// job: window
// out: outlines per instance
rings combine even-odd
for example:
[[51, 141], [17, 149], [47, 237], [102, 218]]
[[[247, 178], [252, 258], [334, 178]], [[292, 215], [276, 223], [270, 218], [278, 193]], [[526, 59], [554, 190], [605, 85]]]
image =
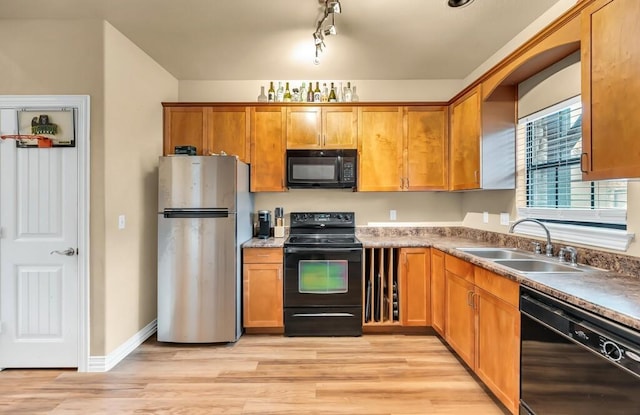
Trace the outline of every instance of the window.
[[[559, 228], [570, 234], [573, 228], [579, 234], [584, 231], [592, 232], [593, 228], [602, 228], [621, 231], [626, 235], [627, 182], [623, 180], [613, 181], [582, 181], [580, 161], [582, 152], [582, 112], [580, 97], [574, 97], [557, 105], [521, 119], [518, 124], [517, 138], [518, 152], [517, 158], [518, 170], [517, 203], [519, 217], [534, 218], [557, 224], [571, 225]], [[575, 237], [564, 235], [563, 240], [584, 243], [585, 233]], [[582, 231], [575, 229], [582, 226]]]

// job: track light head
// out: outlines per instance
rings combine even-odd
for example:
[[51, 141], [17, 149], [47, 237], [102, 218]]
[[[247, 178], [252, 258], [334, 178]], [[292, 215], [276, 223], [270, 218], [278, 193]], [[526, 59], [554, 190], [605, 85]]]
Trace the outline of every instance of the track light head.
[[448, 0], [448, 6], [454, 8], [465, 6], [473, 2], [473, 0]]

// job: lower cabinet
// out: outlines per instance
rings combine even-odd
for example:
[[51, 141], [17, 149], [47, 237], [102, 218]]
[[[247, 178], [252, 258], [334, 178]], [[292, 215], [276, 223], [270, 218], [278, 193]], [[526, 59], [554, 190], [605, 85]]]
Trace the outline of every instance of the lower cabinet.
[[431, 308], [431, 316], [432, 326], [435, 331], [443, 337], [445, 333], [445, 254], [441, 251], [431, 248], [431, 276], [430, 280], [431, 288], [431, 300], [430, 304]]
[[244, 248], [243, 253], [243, 324], [245, 328], [283, 328], [283, 252], [281, 248]]
[[427, 326], [431, 324], [430, 293], [430, 248], [419, 248], [400, 248], [400, 257], [400, 311], [401, 321], [403, 326]]
[[518, 411], [519, 394], [520, 316], [518, 307], [519, 289], [518, 283], [446, 254], [445, 262], [445, 340], [468, 365], [504, 405], [514, 414]]

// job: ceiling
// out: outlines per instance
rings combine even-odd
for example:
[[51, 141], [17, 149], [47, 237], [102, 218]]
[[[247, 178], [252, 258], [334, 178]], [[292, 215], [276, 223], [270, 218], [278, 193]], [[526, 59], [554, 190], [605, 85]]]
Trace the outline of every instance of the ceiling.
[[343, 12], [334, 16], [338, 34], [325, 38], [326, 50], [320, 55], [320, 65], [313, 65], [314, 47], [312, 34], [322, 14], [324, 0], [0, 0], [0, 19], [105, 19], [177, 78], [183, 80], [332, 79], [388, 80], [405, 79], [463, 79], [533, 21], [560, 0], [476, 0], [467, 6], [455, 10], [446, 6], [446, 0], [341, 0]]

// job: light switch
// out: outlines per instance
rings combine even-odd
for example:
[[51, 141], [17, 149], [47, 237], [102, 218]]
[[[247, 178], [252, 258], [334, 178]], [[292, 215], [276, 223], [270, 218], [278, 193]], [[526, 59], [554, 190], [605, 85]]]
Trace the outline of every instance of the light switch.
[[118, 228], [120, 229], [124, 229], [125, 227], [125, 215], [119, 215], [118, 218]]
[[396, 220], [397, 216], [397, 211], [395, 210], [390, 210], [390, 214], [389, 219], [392, 220]]
[[503, 225], [509, 225], [509, 219], [510, 221], [509, 213], [500, 213], [500, 224]]
[[488, 223], [489, 221], [489, 216], [488, 212], [484, 211], [486, 212], [483, 212], [483, 223]]

